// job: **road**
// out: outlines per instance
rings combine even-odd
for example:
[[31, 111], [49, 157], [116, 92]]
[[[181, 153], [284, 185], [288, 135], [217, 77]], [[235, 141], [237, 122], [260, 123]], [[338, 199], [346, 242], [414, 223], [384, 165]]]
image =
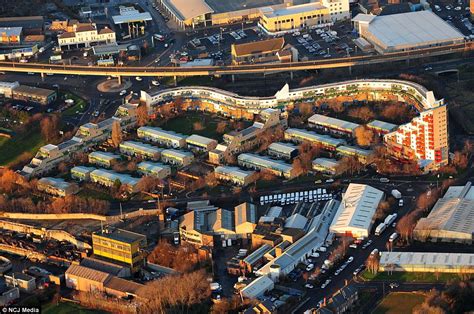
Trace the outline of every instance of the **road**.
[[180, 67], [109, 67], [31, 63], [4, 62], [0, 62], [0, 71], [41, 73], [43, 75], [48, 73], [59, 74], [92, 75], [90, 76], [126, 76], [130, 77], [141, 76], [187, 76], [220, 75], [284, 72], [359, 66], [401, 61], [413, 59], [445, 55], [455, 53], [466, 52], [474, 50], [474, 42], [465, 42], [467, 43], [440, 47], [434, 47], [410, 52], [392, 53], [383, 55], [371, 56], [361, 56], [297, 62], [264, 64], [253, 64], [237, 65], [217, 66], [195, 67], [184, 68]]

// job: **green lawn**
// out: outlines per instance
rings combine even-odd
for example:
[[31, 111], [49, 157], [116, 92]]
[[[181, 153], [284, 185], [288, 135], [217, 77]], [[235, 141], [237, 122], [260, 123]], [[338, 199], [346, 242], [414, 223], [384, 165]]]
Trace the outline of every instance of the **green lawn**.
[[41, 133], [37, 127], [32, 127], [23, 133], [14, 135], [11, 139], [7, 139], [2, 137], [0, 139], [0, 165], [6, 165], [14, 162], [22, 153], [27, 152], [34, 154], [39, 148], [45, 144], [45, 142], [42, 137]]
[[391, 314], [408, 313], [412, 313], [413, 309], [424, 301], [425, 297], [424, 295], [418, 293], [408, 292], [392, 292], [386, 296], [373, 312], [375, 314]]
[[77, 314], [104, 314], [108, 312], [97, 310], [87, 309], [80, 306], [80, 305], [68, 302], [62, 302], [57, 304], [55, 304], [51, 303], [47, 304], [42, 307], [42, 314], [68, 314], [72, 313]]
[[79, 197], [88, 198], [98, 199], [110, 201], [114, 200], [112, 196], [107, 191], [107, 190], [102, 191], [91, 189], [83, 188], [78, 194]]
[[449, 280], [455, 279], [459, 279], [458, 274], [452, 273], [439, 273], [437, 278], [435, 273], [408, 272], [393, 272], [391, 275], [387, 272], [380, 272], [376, 274], [372, 274], [366, 269], [361, 275], [362, 278], [366, 280], [387, 281], [412, 282], [445, 282]]
[[[220, 119], [209, 114], [198, 112], [189, 112], [181, 115], [175, 118], [169, 120], [161, 126], [163, 129], [185, 134], [196, 134], [207, 137], [215, 139], [221, 141], [223, 135], [216, 132], [217, 125]], [[200, 122], [203, 129], [199, 130], [194, 130], [194, 123]], [[230, 125], [229, 122], [225, 132], [227, 132], [230, 130]]]
[[63, 117], [64, 116], [71, 116], [75, 115], [77, 110], [80, 114], [81, 113], [85, 111], [87, 107], [87, 104], [85, 100], [72, 93], [67, 93], [65, 94], [64, 95], [64, 99], [73, 99], [74, 101], [74, 105], [62, 112]]

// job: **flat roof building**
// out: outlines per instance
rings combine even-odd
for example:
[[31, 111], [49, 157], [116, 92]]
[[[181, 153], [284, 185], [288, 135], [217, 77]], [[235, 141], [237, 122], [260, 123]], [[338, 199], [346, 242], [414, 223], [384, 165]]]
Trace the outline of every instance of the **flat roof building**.
[[134, 178], [129, 175], [119, 173], [109, 170], [102, 169], [98, 169], [91, 172], [90, 175], [91, 181], [105, 186], [110, 187], [115, 186], [116, 182], [120, 182], [120, 184], [126, 186], [130, 192], [136, 192], [136, 186], [140, 178]]
[[22, 291], [29, 293], [33, 292], [36, 288], [36, 282], [35, 277], [19, 272], [12, 272], [4, 275], [5, 280], [5, 284], [9, 287], [17, 287]]
[[229, 182], [241, 186], [245, 186], [255, 181], [256, 177], [254, 171], [249, 171], [243, 170], [237, 167], [227, 166], [217, 166], [214, 171], [216, 179], [219, 180]]
[[341, 156], [353, 157], [357, 158], [360, 162], [364, 164], [368, 163], [373, 152], [372, 150], [361, 149], [361, 148], [353, 146], [341, 145], [336, 148], [336, 153]]
[[245, 202], [238, 205], [234, 208], [234, 219], [235, 233], [244, 238], [250, 238], [256, 226], [257, 222], [257, 208], [253, 203]]
[[472, 244], [474, 232], [474, 189], [470, 181], [464, 186], [453, 186], [448, 189], [443, 198], [439, 199], [427, 217], [420, 219], [415, 227], [413, 233], [415, 240], [424, 241], [456, 242]]
[[307, 3], [280, 8], [265, 7], [260, 9], [261, 16], [259, 20], [259, 26], [267, 33], [272, 34], [299, 30], [308, 27], [322, 27], [327, 24], [331, 23], [331, 17], [329, 13], [329, 8], [325, 7], [319, 2], [315, 2], [311, 3]]
[[151, 175], [156, 177], [160, 179], [163, 179], [171, 175], [171, 170], [170, 166], [159, 163], [145, 161], [141, 162], [137, 165], [138, 172], [145, 175]]
[[456, 28], [445, 21], [431, 11], [419, 11], [381, 16], [362, 14], [358, 14], [352, 21], [360, 36], [370, 42], [374, 47], [376, 51], [382, 54], [386, 53], [412, 50], [460, 43], [464, 42], [464, 36]]
[[165, 163], [178, 166], [180, 167], [184, 167], [190, 164], [194, 161], [194, 156], [191, 152], [173, 149], [166, 149], [162, 151], [161, 160]]
[[137, 133], [138, 137], [143, 139], [163, 145], [168, 147], [179, 148], [185, 147], [186, 143], [186, 136], [172, 131], [167, 131], [157, 127], [143, 126], [137, 129]]
[[393, 131], [398, 128], [398, 125], [379, 120], [374, 120], [367, 124], [366, 123], [366, 127], [376, 132], [377, 134], [382, 135], [386, 134]]
[[336, 174], [338, 165], [339, 164], [337, 160], [336, 159], [324, 158], [317, 158], [313, 160], [312, 165], [312, 169], [315, 171], [321, 172], [329, 174]]
[[24, 27], [0, 27], [0, 43], [3, 44], [19, 44], [21, 43], [21, 39], [23, 28]]
[[121, 153], [128, 155], [135, 156], [139, 156], [145, 159], [158, 160], [160, 157], [162, 149], [149, 144], [135, 141], [125, 141], [120, 143], [119, 147]]
[[303, 129], [289, 128], [285, 132], [285, 139], [291, 141], [299, 143], [306, 141], [316, 145], [320, 146], [325, 149], [329, 150], [334, 151], [338, 146], [346, 144], [345, 140], [333, 138], [327, 135], [323, 135], [310, 131], [308, 131]]
[[55, 178], [51, 177], [42, 177], [37, 182], [37, 189], [46, 193], [56, 196], [64, 197], [68, 195], [76, 194], [80, 190], [76, 184], [66, 182], [64, 179]]
[[368, 237], [373, 223], [373, 217], [379, 204], [382, 200], [385, 193], [368, 185], [351, 183], [343, 195], [342, 200], [330, 227], [330, 232], [356, 237]]
[[186, 142], [188, 149], [203, 152], [207, 152], [212, 150], [216, 148], [217, 144], [218, 144], [216, 140], [202, 136], [195, 134], [192, 135], [186, 138]]
[[298, 148], [294, 145], [289, 143], [275, 142], [271, 144], [270, 144], [267, 151], [269, 155], [278, 158], [289, 160], [297, 156], [298, 152]]
[[0, 82], [0, 95], [2, 95], [7, 98], [12, 98], [13, 92], [14, 89], [20, 86], [20, 85], [17, 81], [15, 82]]
[[262, 170], [266, 170], [278, 176], [283, 177], [289, 179], [293, 178], [295, 175], [293, 167], [289, 164], [284, 162], [279, 161], [270, 159], [270, 158], [248, 153], [243, 153], [238, 156], [238, 164], [243, 167], [254, 169]]
[[380, 252], [379, 271], [421, 272], [460, 273], [469, 274], [474, 273], [474, 254], [462, 253], [450, 253], [428, 252], [397, 252]]
[[259, 277], [254, 280], [241, 290], [241, 294], [242, 296], [247, 298], [254, 299], [262, 296], [267, 292], [273, 290], [274, 286], [274, 282], [269, 277], [265, 276], [260, 276], [262, 277]]
[[353, 136], [356, 128], [357, 128], [361, 125], [355, 123], [331, 117], [319, 114], [315, 114], [309, 118], [308, 121], [309, 126], [318, 129], [340, 135], [344, 135]]
[[97, 169], [93, 167], [81, 166], [76, 166], [72, 168], [71, 168], [70, 172], [71, 174], [71, 178], [81, 181], [89, 181], [90, 179], [90, 173], [95, 170]]
[[43, 105], [47, 105], [51, 103], [56, 100], [57, 96], [56, 91], [42, 88], [26, 86], [27, 85], [21, 85], [13, 89], [12, 96], [13, 99], [18, 100], [37, 103]]
[[141, 234], [121, 229], [115, 229], [109, 232], [98, 232], [92, 234], [92, 242], [94, 254], [108, 259], [114, 261], [128, 264], [133, 274], [136, 272], [143, 266], [144, 260], [144, 256], [140, 251], [147, 246], [147, 241], [146, 236]]
[[120, 159], [120, 156], [109, 152], [96, 151], [89, 153], [88, 159], [89, 163], [106, 167], [111, 167], [116, 161]]

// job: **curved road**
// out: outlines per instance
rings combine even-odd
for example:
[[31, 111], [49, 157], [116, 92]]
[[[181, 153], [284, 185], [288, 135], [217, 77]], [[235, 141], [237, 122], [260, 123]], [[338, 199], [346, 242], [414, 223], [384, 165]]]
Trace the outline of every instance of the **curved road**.
[[43, 75], [48, 73], [59, 74], [91, 75], [100, 76], [187, 76], [220, 75], [246, 74], [280, 72], [290, 72], [295, 71], [347, 67], [367, 65], [430, 57], [470, 51], [474, 49], [474, 42], [464, 42], [466, 43], [446, 46], [423, 49], [410, 52], [400, 52], [374, 56], [359, 56], [347, 58], [337, 58], [326, 60], [318, 60], [298, 62], [265, 64], [255, 64], [199, 67], [111, 67], [47, 64], [31, 63], [0, 62], [0, 71], [19, 72], [28, 72], [39, 73]]

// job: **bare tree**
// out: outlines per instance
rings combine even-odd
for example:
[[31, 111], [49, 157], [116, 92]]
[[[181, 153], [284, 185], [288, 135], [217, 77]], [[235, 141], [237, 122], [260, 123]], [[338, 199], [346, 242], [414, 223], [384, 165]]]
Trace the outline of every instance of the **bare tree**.
[[122, 140], [122, 136], [120, 122], [116, 120], [114, 120], [112, 126], [111, 139], [113, 146], [117, 148], [120, 144]]

